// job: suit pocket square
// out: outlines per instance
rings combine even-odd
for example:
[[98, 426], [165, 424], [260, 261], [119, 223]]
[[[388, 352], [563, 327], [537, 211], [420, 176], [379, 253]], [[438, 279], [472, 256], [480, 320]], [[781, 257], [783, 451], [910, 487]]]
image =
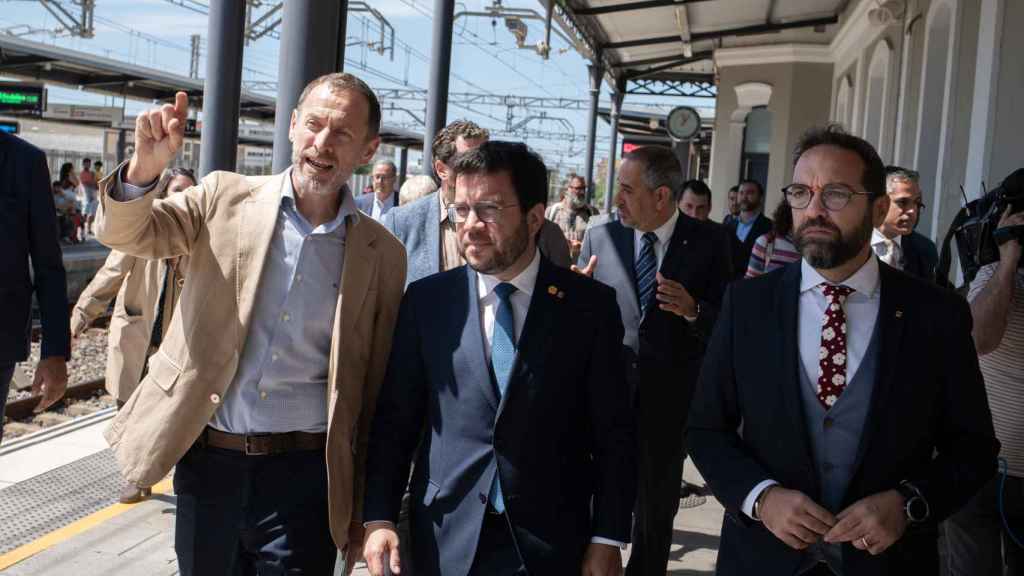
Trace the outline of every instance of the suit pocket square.
[[440, 486], [432, 481], [428, 480], [425, 489], [422, 501], [423, 506], [430, 506], [436, 498], [440, 490]]

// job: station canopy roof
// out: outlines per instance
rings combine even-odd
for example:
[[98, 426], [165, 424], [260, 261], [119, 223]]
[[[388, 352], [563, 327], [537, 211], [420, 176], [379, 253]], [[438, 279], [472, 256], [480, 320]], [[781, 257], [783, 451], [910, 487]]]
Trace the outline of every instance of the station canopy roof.
[[[171, 101], [177, 91], [186, 91], [193, 106], [201, 107], [204, 93], [203, 80], [124, 62], [100, 56], [0, 34], [0, 75], [70, 87], [111, 96], [122, 96], [136, 100]], [[242, 118], [265, 122], [274, 122], [276, 99], [268, 95], [242, 90], [240, 96], [240, 114]], [[393, 127], [381, 126], [381, 137], [384, 143], [422, 149], [422, 135], [409, 130]]]
[[[591, 59], [599, 51], [607, 70], [606, 77], [613, 83], [649, 85], [653, 82], [672, 83], [714, 83], [714, 51], [721, 48], [783, 44], [828, 44], [836, 34], [841, 14], [853, 0], [566, 0], [556, 3], [555, 15], [560, 25], [579, 39]], [[709, 95], [692, 89], [694, 96]], [[627, 93], [651, 93], [632, 91], [627, 85]]]

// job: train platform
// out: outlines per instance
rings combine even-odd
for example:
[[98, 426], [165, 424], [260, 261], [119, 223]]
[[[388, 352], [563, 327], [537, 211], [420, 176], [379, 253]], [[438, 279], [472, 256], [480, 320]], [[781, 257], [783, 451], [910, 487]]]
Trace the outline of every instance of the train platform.
[[[169, 476], [154, 487], [152, 499], [130, 506], [116, 502], [122, 483], [113, 456], [101, 435], [115, 412], [109, 409], [11, 441], [0, 447], [0, 576], [172, 576], [178, 573], [173, 545], [176, 501]], [[711, 496], [685, 499], [675, 522], [674, 543], [667, 575], [713, 575], [723, 509]], [[687, 480], [700, 486], [703, 482], [688, 461], [685, 474]], [[353, 573], [359, 576], [369, 574], [361, 562]]]

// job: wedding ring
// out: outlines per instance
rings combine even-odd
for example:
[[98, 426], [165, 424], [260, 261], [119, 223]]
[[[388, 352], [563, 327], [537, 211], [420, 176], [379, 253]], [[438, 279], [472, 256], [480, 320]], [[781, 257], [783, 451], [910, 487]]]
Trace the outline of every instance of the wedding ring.
[[867, 540], [866, 537], [862, 537], [861, 540], [861, 542], [863, 546], [865, 549], [870, 548], [870, 545]]

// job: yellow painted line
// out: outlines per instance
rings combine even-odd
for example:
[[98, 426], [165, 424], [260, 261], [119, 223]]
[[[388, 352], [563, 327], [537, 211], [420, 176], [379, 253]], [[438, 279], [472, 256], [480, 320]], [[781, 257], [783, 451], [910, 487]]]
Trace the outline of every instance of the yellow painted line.
[[[45, 535], [29, 543], [8, 552], [0, 555], [0, 570], [6, 569], [45, 550], [93, 528], [132, 509], [138, 504], [128, 504], [116, 503]], [[172, 483], [171, 479], [166, 479], [152, 487], [152, 494], [169, 494], [172, 490]]]

